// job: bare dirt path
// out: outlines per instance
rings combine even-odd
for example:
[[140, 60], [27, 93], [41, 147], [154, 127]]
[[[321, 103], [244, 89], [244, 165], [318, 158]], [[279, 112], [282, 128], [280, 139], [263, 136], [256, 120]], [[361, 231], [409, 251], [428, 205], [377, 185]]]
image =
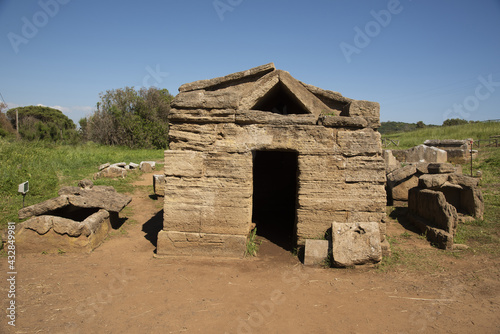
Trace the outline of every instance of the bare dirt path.
[[[426, 241], [411, 233], [402, 247], [428, 251], [430, 258], [438, 264], [435, 268], [394, 268], [386, 272], [371, 268], [346, 269], [342, 270], [304, 267], [291, 254], [264, 240], [259, 257], [239, 260], [204, 258], [154, 258], [155, 236], [162, 224], [161, 201], [152, 196], [152, 174], [144, 174], [138, 182], [130, 205], [121, 215], [128, 218], [120, 229], [113, 231], [109, 239], [91, 254], [18, 254], [17, 311], [16, 328], [8, 326], [5, 317], [1, 320], [0, 333], [472, 333], [500, 333], [500, 260], [492, 256], [432, 256], [439, 251], [429, 246]], [[406, 231], [396, 221], [388, 226], [388, 235], [400, 235]], [[6, 286], [2, 283], [2, 308], [6, 309]], [[6, 258], [1, 258], [1, 272], [6, 273]]]

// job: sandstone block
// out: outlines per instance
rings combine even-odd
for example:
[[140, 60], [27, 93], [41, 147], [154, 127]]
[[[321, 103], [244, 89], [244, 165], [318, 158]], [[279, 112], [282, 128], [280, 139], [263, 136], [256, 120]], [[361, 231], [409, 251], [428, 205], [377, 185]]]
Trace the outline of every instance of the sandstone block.
[[153, 184], [154, 194], [157, 196], [163, 197], [165, 194], [165, 180], [166, 182], [165, 175], [163, 174], [159, 175], [153, 175]]
[[100, 210], [87, 218], [82, 222], [55, 216], [44, 215], [32, 218], [22, 223], [18, 224], [16, 235], [16, 243], [19, 249], [24, 253], [39, 253], [43, 252], [52, 253], [58, 253], [61, 249], [65, 252], [90, 252], [99, 246], [105, 239], [111, 227], [108, 212], [104, 210]]
[[426, 189], [412, 188], [409, 193], [409, 198], [408, 207], [410, 212], [428, 221], [428, 225], [441, 229], [453, 236], [456, 230], [458, 222], [457, 209], [447, 202], [445, 196], [442, 192]]
[[147, 173], [152, 172], [154, 168], [152, 164], [149, 162], [141, 162], [140, 165], [140, 170], [145, 173]]
[[376, 102], [365, 101], [361, 100], [353, 100], [347, 107], [349, 116], [359, 116], [365, 118], [368, 122], [368, 126], [375, 129], [380, 127], [380, 104]]
[[409, 211], [408, 217], [409, 221], [416, 227], [426, 236], [427, 240], [434, 244], [441, 249], [445, 249], [449, 250], [453, 249], [454, 234], [446, 232], [445, 230], [438, 228], [429, 225], [429, 221]]
[[369, 129], [365, 129], [361, 130], [352, 131], [340, 130], [338, 131], [337, 142], [340, 147], [342, 153], [348, 156], [351, 156], [367, 154], [381, 154], [382, 150], [381, 143], [381, 135], [376, 131]]
[[420, 162], [439, 163], [443, 163], [447, 161], [447, 155], [446, 151], [439, 149], [435, 147], [431, 147], [424, 145], [419, 145], [414, 147], [407, 150], [406, 153], [406, 162]]
[[84, 180], [80, 180], [78, 184], [79, 187], [85, 189], [92, 189], [94, 185], [92, 181], [87, 179], [82, 179]]
[[222, 91], [209, 91], [198, 90], [180, 93], [179, 93], [172, 102], [172, 107], [178, 109], [238, 109], [239, 98], [238, 94], [232, 92]]
[[25, 219], [30, 217], [39, 215], [47, 213], [64, 207], [70, 204], [69, 203], [67, 196], [60, 196], [55, 198], [47, 200], [41, 203], [36, 204], [26, 207], [22, 209], [18, 212], [19, 219]]
[[417, 187], [419, 182], [419, 178], [415, 176], [412, 176], [411, 178], [399, 184], [392, 188], [392, 199], [395, 201], [408, 201], [408, 193], [411, 188]]
[[204, 153], [192, 151], [168, 150], [165, 153], [165, 173], [167, 176], [186, 177], [201, 177], [203, 174], [203, 165], [206, 154]]
[[308, 239], [305, 241], [304, 260], [304, 265], [320, 265], [324, 264], [326, 259], [328, 258], [328, 254], [329, 244], [328, 240], [316, 240]]
[[99, 167], [99, 171], [103, 170], [103, 169], [107, 168], [112, 164], [108, 163], [104, 163], [106, 164], [101, 164]]
[[221, 77], [211, 79], [195, 81], [195, 82], [185, 84], [179, 87], [179, 91], [183, 92], [202, 89], [212, 88], [238, 82], [245, 79], [250, 77], [261, 76], [276, 69], [273, 63], [268, 64], [262, 65], [251, 69], [239, 72], [234, 73]]
[[416, 174], [417, 168], [413, 165], [407, 165], [403, 167], [395, 170], [387, 175], [387, 182], [393, 186], [401, 182], [406, 179], [410, 178], [412, 175]]
[[241, 258], [244, 254], [246, 246], [247, 237], [242, 235], [207, 234], [201, 233], [192, 233], [169, 231], [160, 231], [158, 235], [157, 250], [157, 254], [161, 256], [207, 256]]
[[382, 261], [382, 251], [380, 241], [381, 241], [378, 223], [374, 222], [360, 223], [334, 223], [332, 225], [332, 258], [335, 266], [344, 267], [372, 263], [376, 263]]
[[235, 123], [235, 109], [208, 109], [210, 110], [202, 109], [178, 109], [172, 108], [169, 113], [169, 122], [196, 123]]
[[448, 181], [449, 174], [424, 174], [426, 175], [422, 175], [419, 179], [419, 186], [422, 188], [435, 188], [440, 187], [447, 181]]
[[363, 117], [355, 116], [351, 117], [341, 116], [321, 116], [317, 123], [327, 127], [334, 127], [357, 128], [363, 128], [367, 127], [367, 121]]
[[287, 125], [316, 125], [316, 116], [309, 114], [299, 114], [283, 115], [266, 111], [252, 110], [242, 110], [236, 112], [235, 117], [235, 123], [240, 124], [264, 124]]
[[383, 154], [382, 154], [385, 164], [386, 172], [389, 173], [400, 167], [400, 164], [398, 160], [393, 155], [391, 150], [383, 150]]
[[116, 192], [113, 187], [94, 186], [92, 189], [84, 189], [77, 187], [62, 187], [59, 191], [59, 195], [64, 195], [69, 203], [70, 204], [76, 207], [85, 208], [100, 208], [112, 212], [119, 212], [127, 205], [131, 202], [132, 198], [129, 196], [122, 194]]
[[123, 168], [115, 166], [110, 166], [106, 168], [95, 174], [94, 178], [96, 179], [104, 177], [105, 178], [119, 178], [117, 177], [125, 178], [127, 174], [127, 170]]
[[433, 174], [454, 173], [455, 171], [455, 167], [450, 163], [430, 163], [428, 166], [428, 173]]
[[384, 160], [380, 156], [370, 157], [361, 156], [357, 157], [351, 157], [346, 159], [345, 172], [345, 182], [374, 182], [385, 183], [386, 180]]

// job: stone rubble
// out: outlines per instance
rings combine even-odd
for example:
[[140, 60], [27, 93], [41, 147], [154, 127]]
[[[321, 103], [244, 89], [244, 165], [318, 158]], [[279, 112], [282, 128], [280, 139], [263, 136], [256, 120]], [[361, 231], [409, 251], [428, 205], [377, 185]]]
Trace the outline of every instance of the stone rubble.
[[120, 162], [112, 164], [108, 162], [99, 166], [99, 172], [94, 174], [94, 180], [101, 178], [125, 178], [129, 170], [134, 170], [139, 169], [144, 172], [150, 172], [155, 169], [156, 162], [152, 161], [143, 161], [139, 164], [131, 162], [128, 164], [125, 162]]

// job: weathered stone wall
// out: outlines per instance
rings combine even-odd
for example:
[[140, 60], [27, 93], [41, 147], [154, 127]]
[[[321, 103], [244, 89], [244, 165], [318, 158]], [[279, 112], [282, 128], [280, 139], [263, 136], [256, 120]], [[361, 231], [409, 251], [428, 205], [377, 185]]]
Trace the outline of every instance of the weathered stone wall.
[[[298, 244], [304, 244], [305, 240], [323, 235], [331, 226], [332, 222], [381, 222], [385, 215], [385, 169], [379, 132], [375, 131], [379, 125], [379, 103], [347, 99], [336, 93], [300, 83], [283, 71], [275, 71], [264, 66], [248, 71], [251, 81], [241, 72], [229, 76], [183, 85], [172, 105], [169, 136], [171, 150], [165, 152], [165, 172], [166, 176], [164, 226], [158, 240], [158, 254], [176, 253], [186, 255], [191, 244], [208, 252], [229, 255], [238, 253], [223, 252], [224, 244], [239, 245], [243, 240], [243, 246], [252, 224], [253, 168], [252, 151], [263, 150], [298, 152], [297, 237]], [[298, 108], [308, 113], [285, 115], [269, 111], [253, 110], [252, 106], [277, 85], [282, 85], [296, 101]], [[244, 239], [235, 242], [237, 235]]]
[[[372, 129], [350, 130], [341, 130], [314, 125], [284, 126], [224, 124], [210, 128], [210, 135], [200, 133], [201, 126], [188, 127], [183, 124], [172, 123], [171, 128], [171, 151], [165, 151], [166, 161], [165, 170], [167, 177], [165, 208], [165, 229], [177, 231], [183, 226], [186, 232], [222, 233], [247, 235], [251, 218], [252, 174], [252, 150], [290, 150], [298, 152], [299, 173], [298, 182], [297, 232], [299, 243], [308, 238], [317, 237], [331, 226], [331, 222], [380, 221], [383, 217], [386, 203], [385, 192], [385, 166], [381, 155], [380, 134]], [[185, 141], [180, 139], [195, 137], [197, 141]], [[202, 150], [216, 151], [212, 153], [203, 153]]]

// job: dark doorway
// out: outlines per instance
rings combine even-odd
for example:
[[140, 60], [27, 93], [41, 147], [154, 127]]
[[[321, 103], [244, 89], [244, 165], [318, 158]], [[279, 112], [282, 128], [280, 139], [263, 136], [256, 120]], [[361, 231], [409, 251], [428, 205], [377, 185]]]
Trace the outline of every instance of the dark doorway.
[[291, 251], [295, 245], [296, 215], [298, 163], [298, 152], [285, 151], [254, 151], [253, 164], [253, 202], [252, 221], [256, 224], [257, 230], [257, 234], [265, 238], [283, 248]]

